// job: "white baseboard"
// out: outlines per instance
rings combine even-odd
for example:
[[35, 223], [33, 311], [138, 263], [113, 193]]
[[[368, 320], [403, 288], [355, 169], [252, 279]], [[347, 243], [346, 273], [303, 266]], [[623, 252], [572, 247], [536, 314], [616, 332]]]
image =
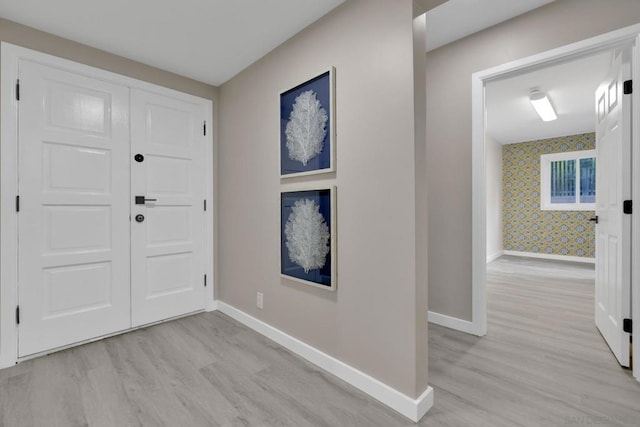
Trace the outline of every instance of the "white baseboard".
[[575, 262], [595, 264], [595, 258], [582, 257], [561, 255], [540, 253], [534, 253], [507, 250], [503, 251], [504, 256], [505, 255], [517, 256], [535, 258], [554, 260]]
[[312, 363], [325, 370], [369, 395], [413, 421], [418, 422], [433, 405], [433, 389], [429, 386], [416, 400], [392, 388], [378, 380], [315, 348], [239, 310], [221, 301], [217, 301], [218, 310], [270, 339]]
[[470, 334], [475, 335], [475, 331], [472, 322], [442, 314], [430, 311], [428, 313], [428, 322]]
[[487, 263], [489, 263], [500, 257], [504, 254], [504, 251], [498, 251], [491, 255], [488, 255], [487, 258]]
[[218, 310], [218, 300], [208, 300], [205, 309], [205, 311], [209, 312], [213, 311]]

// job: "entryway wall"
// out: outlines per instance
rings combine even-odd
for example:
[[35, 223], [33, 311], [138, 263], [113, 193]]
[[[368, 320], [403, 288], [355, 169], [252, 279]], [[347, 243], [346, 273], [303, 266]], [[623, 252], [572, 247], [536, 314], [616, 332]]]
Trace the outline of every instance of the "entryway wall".
[[[220, 243], [220, 277], [219, 308], [356, 386], [416, 421], [433, 403], [433, 391], [427, 384], [426, 264], [418, 262], [426, 248], [425, 217], [425, 173], [424, 103], [425, 93], [422, 80], [413, 76], [424, 76], [424, 17], [412, 21], [412, 9], [416, 2], [349, 1], [294, 37], [222, 86], [225, 133], [220, 129], [220, 155], [227, 159], [214, 166], [219, 176], [221, 233], [214, 239]], [[277, 111], [277, 93], [302, 77], [332, 64], [337, 70], [337, 109], [346, 119], [337, 123], [339, 139], [347, 143], [338, 149], [338, 171], [329, 177], [339, 181], [338, 203], [348, 215], [337, 220], [341, 224], [338, 253], [350, 260], [340, 272], [341, 289], [332, 296], [284, 283], [273, 267], [278, 265], [278, 252], [274, 252], [273, 227], [280, 223], [272, 220], [273, 201], [279, 199], [280, 181], [272, 172], [277, 169], [272, 130], [277, 123], [267, 111]], [[264, 311], [256, 310], [256, 290], [263, 292], [266, 286]], [[371, 89], [391, 102], [370, 103]], [[19, 39], [9, 41], [46, 52], [42, 47], [24, 44]], [[89, 57], [99, 62], [100, 52], [90, 50]], [[371, 171], [392, 170], [399, 173], [371, 173]], [[213, 111], [219, 111], [216, 91]], [[229, 304], [247, 311], [242, 313]]]

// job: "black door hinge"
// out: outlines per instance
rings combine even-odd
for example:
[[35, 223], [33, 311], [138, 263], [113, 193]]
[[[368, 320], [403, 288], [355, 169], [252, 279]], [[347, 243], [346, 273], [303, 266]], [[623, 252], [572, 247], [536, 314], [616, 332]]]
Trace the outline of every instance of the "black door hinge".
[[20, 210], [20, 197], [18, 194], [16, 197], [15, 207], [16, 205], [16, 212], [19, 212]]
[[627, 333], [632, 333], [632, 319], [628, 318], [624, 318], [626, 319], [623, 319], [623, 331]]
[[207, 276], [205, 273], [204, 278], [204, 287], [208, 286], [207, 285]]
[[623, 93], [626, 94], [631, 94], [633, 89], [632, 88], [632, 80], [626, 80], [623, 84]]
[[206, 136], [206, 122], [205, 120], [203, 127], [203, 135]]
[[632, 200], [625, 200], [623, 203], [623, 213], [628, 214], [632, 214]]
[[20, 101], [20, 82], [18, 78], [16, 85], [16, 100]]
[[20, 308], [18, 305], [16, 308], [16, 323], [19, 324], [20, 324]]
[[204, 210], [205, 212], [207, 209], [207, 203], [206, 198], [203, 202]]

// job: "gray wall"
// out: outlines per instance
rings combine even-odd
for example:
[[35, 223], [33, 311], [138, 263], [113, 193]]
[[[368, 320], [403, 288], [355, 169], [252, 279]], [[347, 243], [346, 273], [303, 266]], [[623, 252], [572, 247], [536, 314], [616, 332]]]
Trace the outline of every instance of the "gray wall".
[[[323, 351], [410, 396], [418, 396], [427, 386], [426, 267], [416, 263], [416, 254], [426, 250], [426, 227], [416, 226], [416, 216], [426, 215], [424, 193], [416, 184], [416, 175], [422, 173], [421, 186], [425, 184], [426, 149], [419, 125], [424, 125], [424, 79], [414, 81], [414, 72], [424, 76], [424, 45], [418, 48], [418, 62], [414, 65], [411, 0], [350, 0], [220, 87], [219, 252], [220, 297], [223, 301]], [[279, 274], [280, 192], [291, 182], [320, 180], [337, 186], [337, 292], [330, 292], [282, 279]], [[336, 66], [336, 88], [337, 172], [313, 178], [279, 180], [279, 93], [321, 72], [331, 65]], [[256, 309], [256, 292], [264, 293], [264, 310]], [[422, 118], [415, 120], [413, 111], [422, 111]], [[414, 89], [419, 88], [421, 97], [414, 97]]]
[[471, 123], [471, 74], [488, 68], [640, 22], [640, 0], [559, 0], [494, 27], [428, 53], [427, 58], [427, 146], [429, 241], [429, 310], [470, 321], [472, 314], [472, 252], [471, 241], [472, 189], [471, 172], [472, 168]]

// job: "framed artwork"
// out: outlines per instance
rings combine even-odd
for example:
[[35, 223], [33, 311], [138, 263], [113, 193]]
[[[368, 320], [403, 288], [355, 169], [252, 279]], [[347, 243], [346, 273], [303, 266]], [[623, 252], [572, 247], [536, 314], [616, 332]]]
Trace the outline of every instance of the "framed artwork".
[[281, 277], [331, 291], [336, 290], [336, 243], [335, 186], [324, 188], [302, 188], [298, 190], [281, 192]]
[[335, 105], [334, 101], [335, 79], [335, 68], [331, 66], [328, 70], [280, 94], [280, 177], [285, 178], [330, 172], [335, 171]]

